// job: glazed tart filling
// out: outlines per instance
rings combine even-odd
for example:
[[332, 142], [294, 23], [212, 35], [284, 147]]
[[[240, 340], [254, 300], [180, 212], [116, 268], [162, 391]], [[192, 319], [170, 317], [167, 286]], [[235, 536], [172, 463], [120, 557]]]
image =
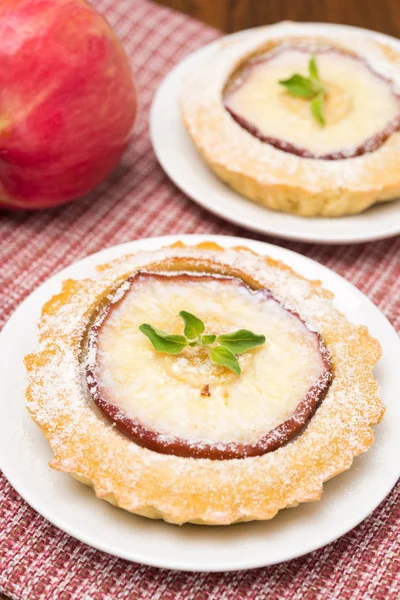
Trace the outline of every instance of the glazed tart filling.
[[[371, 152], [379, 148], [391, 134], [400, 129], [400, 97], [395, 94], [392, 82], [375, 72], [363, 59], [335, 48], [323, 48], [311, 51], [306, 48], [286, 45], [251, 59], [232, 76], [225, 89], [223, 103], [237, 123], [257, 138], [281, 150], [307, 158], [331, 160], [349, 158]], [[295, 73], [307, 76], [309, 62], [312, 55], [316, 58], [324, 91], [324, 126], [317, 122], [310, 110], [309, 98], [293, 96], [279, 83], [290, 78]]]
[[[227, 459], [261, 455], [279, 448], [299, 432], [312, 416], [325, 395], [332, 379], [332, 370], [323, 341], [317, 332], [310, 331], [298, 315], [285, 308], [268, 290], [252, 290], [239, 279], [212, 275], [149, 273], [142, 272], [124, 282], [100, 313], [89, 330], [86, 366], [86, 380], [91, 397], [107, 418], [136, 443], [157, 452], [195, 458]], [[148, 338], [139, 331], [140, 325], [148, 321], [159, 329], [176, 334], [182, 334], [182, 323], [178, 315], [181, 310], [196, 314], [217, 335], [240, 329], [250, 329], [266, 336], [265, 344], [239, 356], [241, 375], [211, 361], [204, 347], [187, 347], [177, 355], [156, 352]]]

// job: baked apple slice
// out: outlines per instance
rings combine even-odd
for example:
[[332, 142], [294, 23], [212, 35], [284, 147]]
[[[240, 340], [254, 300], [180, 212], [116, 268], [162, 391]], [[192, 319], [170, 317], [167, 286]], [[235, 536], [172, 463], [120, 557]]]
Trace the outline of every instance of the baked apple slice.
[[[224, 94], [225, 107], [239, 124], [257, 138], [279, 149], [307, 158], [316, 158], [329, 160], [349, 158], [373, 151], [380, 147], [387, 138], [400, 127], [400, 98], [394, 91], [392, 82], [377, 73], [361, 58], [335, 48], [322, 48], [313, 53], [304, 46], [283, 46], [265, 54], [251, 59], [230, 79]], [[313, 111], [312, 100], [321, 102], [321, 107]], [[309, 89], [298, 87], [309, 80]]]
[[[332, 371], [325, 347], [319, 334], [309, 330], [297, 314], [288, 310], [265, 289], [253, 291], [238, 278], [204, 275], [139, 273], [123, 283], [109, 303], [100, 313], [89, 331], [86, 374], [89, 391], [98, 407], [121, 431], [138, 444], [156, 452], [194, 458], [228, 459], [262, 455], [281, 446], [302, 430], [326, 394], [332, 378]], [[213, 335], [205, 337], [206, 343], [187, 342], [181, 352], [178, 346], [171, 354], [157, 351], [139, 328], [147, 320], [160, 331], [168, 331], [174, 336], [182, 336], [183, 325], [178, 313], [182, 311], [199, 317]], [[210, 360], [210, 349], [215, 348], [215, 337], [238, 331], [253, 330], [265, 335], [265, 343], [238, 355], [239, 373]]]

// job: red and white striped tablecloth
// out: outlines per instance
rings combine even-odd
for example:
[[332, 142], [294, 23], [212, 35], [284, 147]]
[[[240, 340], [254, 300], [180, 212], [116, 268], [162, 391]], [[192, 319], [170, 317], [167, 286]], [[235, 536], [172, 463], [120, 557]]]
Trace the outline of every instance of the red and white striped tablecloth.
[[[383, 311], [395, 327], [400, 328], [400, 238], [368, 244], [336, 247], [285, 242], [248, 232], [213, 216], [186, 198], [169, 180], [157, 163], [149, 140], [148, 115], [151, 101], [158, 84], [172, 66], [193, 50], [217, 37], [217, 32], [200, 23], [144, 0], [97, 0], [95, 4], [115, 28], [129, 56], [137, 78], [141, 101], [141, 110], [134, 136], [121, 164], [112, 177], [95, 192], [73, 204], [39, 213], [0, 212], [0, 326], [4, 324], [17, 305], [39, 284], [66, 265], [102, 248], [139, 238], [174, 233], [206, 233], [235, 235], [264, 240], [285, 246], [319, 261], [354, 283]], [[334, 599], [396, 600], [400, 598], [400, 489], [399, 485], [370, 517], [343, 538], [314, 553], [281, 565], [246, 572], [213, 574], [178, 573], [133, 564], [102, 553], [82, 544], [54, 527], [31, 509], [0, 474], [0, 591], [15, 599], [38, 600], [151, 599], [172, 600], [289, 599], [293, 600]]]

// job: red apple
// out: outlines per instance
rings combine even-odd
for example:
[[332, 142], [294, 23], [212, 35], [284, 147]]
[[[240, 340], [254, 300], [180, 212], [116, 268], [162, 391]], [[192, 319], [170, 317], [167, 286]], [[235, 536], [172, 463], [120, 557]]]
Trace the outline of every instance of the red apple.
[[111, 172], [120, 158], [126, 143], [136, 115], [137, 99], [131, 71], [127, 58], [118, 40], [107, 22], [88, 4], [82, 0], [0, 0], [0, 206], [34, 209], [53, 206], [71, 201], [93, 189]]

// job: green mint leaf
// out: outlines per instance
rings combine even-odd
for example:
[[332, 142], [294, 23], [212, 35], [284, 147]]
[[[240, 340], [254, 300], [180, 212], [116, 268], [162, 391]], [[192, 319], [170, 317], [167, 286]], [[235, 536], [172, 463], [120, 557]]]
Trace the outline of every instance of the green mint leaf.
[[192, 314], [186, 311], [180, 311], [179, 315], [185, 323], [184, 330], [184, 334], [187, 338], [191, 340], [201, 335], [204, 331], [205, 327], [203, 322], [199, 318]]
[[313, 54], [309, 62], [309, 70], [310, 78], [315, 80], [316, 81], [320, 82], [319, 72], [318, 69], [316, 61], [316, 56]]
[[169, 334], [158, 329], [148, 324], [143, 324], [138, 328], [143, 334], [147, 336], [154, 347], [158, 352], [162, 352], [170, 354], [179, 354], [188, 344], [188, 342], [184, 336]]
[[215, 346], [217, 347], [210, 348], [209, 355], [212, 361], [215, 363], [226, 367], [238, 375], [240, 375], [241, 371], [239, 363], [237, 358], [228, 348], [221, 346]]
[[285, 80], [280, 80], [279, 84], [285, 87], [290, 94], [294, 97], [311, 98], [319, 91], [319, 87], [312, 81], [310, 79], [306, 78], [299, 74], [293, 74], [289, 79]]
[[217, 341], [218, 343], [227, 348], [232, 352], [236, 354], [240, 354], [255, 347], [265, 344], [266, 339], [264, 335], [257, 335], [248, 330], [242, 329], [235, 332], [218, 336]]
[[326, 90], [322, 84], [320, 78], [315, 54], [313, 54], [310, 59], [309, 64], [309, 79], [297, 73], [293, 74], [288, 80], [280, 80], [279, 83], [285, 87], [290, 95], [294, 97], [299, 97], [311, 100], [310, 108], [312, 114], [315, 119], [321, 126], [325, 126], [325, 122], [323, 114], [323, 103]]
[[325, 120], [323, 114], [323, 94], [321, 91], [311, 102], [310, 106], [312, 114], [316, 120], [321, 126], [325, 126]]
[[209, 345], [215, 342], [216, 338], [216, 335], [203, 335], [201, 338], [201, 343], [204, 345]]

